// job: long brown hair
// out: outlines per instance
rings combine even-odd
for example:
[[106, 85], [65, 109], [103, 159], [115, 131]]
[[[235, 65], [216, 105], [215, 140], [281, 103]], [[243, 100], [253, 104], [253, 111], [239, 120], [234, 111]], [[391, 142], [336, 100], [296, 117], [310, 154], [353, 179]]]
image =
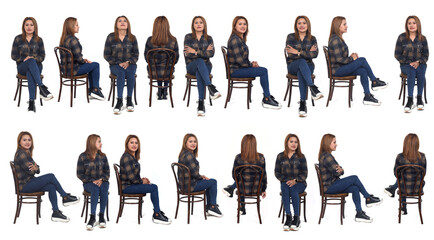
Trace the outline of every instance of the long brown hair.
[[259, 160], [259, 154], [257, 151], [257, 142], [255, 136], [251, 134], [248, 134], [244, 136], [241, 142], [241, 158], [242, 160], [250, 163], [254, 163], [255, 161]]
[[333, 34], [337, 35], [343, 42], [344, 40], [340, 31], [340, 27], [343, 21], [346, 20], [345, 17], [341, 16], [337, 16], [333, 18], [331, 25], [330, 33], [329, 38], [329, 42]]
[[417, 135], [413, 133], [410, 133], [405, 137], [403, 147], [403, 152], [402, 152], [405, 159], [409, 160], [411, 162], [415, 162], [419, 159], [421, 159], [421, 153], [417, 150], [419, 150], [419, 139]]
[[67, 17], [69, 18], [65, 19], [63, 26], [63, 29], [59, 45], [63, 45], [65, 40], [68, 34], [69, 35], [75, 36], [75, 33], [74, 28], [77, 21], [77, 19], [73, 17]]
[[[198, 141], [197, 137], [193, 134], [192, 133], [188, 133], [184, 136], [183, 141], [182, 148], [179, 154], [179, 157], [177, 158], [180, 158], [182, 153], [186, 150], [192, 152], [197, 159], [198, 155]], [[196, 141], [196, 149], [192, 151], [186, 146], [187, 142], [190, 137], [194, 137]]]
[[151, 43], [158, 46], [165, 45], [170, 41], [168, 40], [175, 40], [176, 42], [176, 38], [170, 33], [170, 27], [168, 19], [164, 16], [160, 16], [155, 19], [153, 26], [153, 30], [151, 39]]
[[119, 31], [117, 27], [117, 23], [120, 18], [125, 18], [128, 26], [127, 31], [127, 33], [129, 41], [134, 41], [135, 36], [131, 33], [131, 26], [129, 21], [127, 17], [123, 15], [116, 18], [114, 26], [115, 40], [119, 42]]
[[240, 33], [237, 32], [235, 28], [236, 25], [239, 20], [242, 19], [246, 21], [246, 27], [247, 25], [246, 32], [242, 34], [242, 39], [245, 43], [247, 41], [248, 29], [248, 20], [243, 16], [236, 16], [233, 21], [232, 26], [232, 31], [231, 35], [234, 34], [235, 34], [241, 38]]
[[106, 155], [100, 150], [97, 150], [96, 145], [98, 138], [102, 138], [98, 135], [96, 134], [92, 134], [88, 136], [86, 143], [86, 148], [85, 152], [89, 158], [90, 160], [94, 160], [96, 155], [97, 154], [98, 154], [103, 157]]
[[408, 17], [407, 18], [405, 24], [405, 29], [406, 39], [409, 40], [410, 40], [410, 33], [408, 27], [408, 22], [410, 19], [414, 19], [416, 23], [417, 27], [417, 36], [419, 41], [423, 41], [421, 40], [425, 37], [422, 35], [422, 31], [420, 19], [417, 16], [413, 15]]
[[29, 20], [32, 21], [33, 25], [34, 25], [34, 29], [33, 36], [35, 41], [38, 42], [39, 42], [38, 27], [37, 23], [35, 19], [36, 18], [31, 17], [27, 17], [23, 20], [22, 27], [22, 40], [26, 40], [25, 23], [25, 22]]
[[[204, 26], [203, 31], [203, 35], [206, 41], [207, 40], [208, 40], [207, 28], [207, 24], [205, 19], [203, 18], [205, 17], [199, 16], [195, 16], [192, 21], [191, 28], [192, 32], [192, 36], [194, 40], [195, 39], [197, 38], [195, 29], [194, 28], [194, 23], [196, 19], [200, 18], [202, 21]], [[196, 39], [199, 40], [201, 39]]]
[[[131, 155], [136, 158], [137, 161], [141, 160], [140, 159], [141, 146], [139, 138], [135, 135], [130, 135], [132, 134], [128, 135], [125, 141], [125, 153], [129, 153]], [[135, 152], [131, 152], [128, 147], [128, 144], [131, 139], [132, 139], [134, 138], [136, 139], [138, 143], [138, 147], [136, 151]]]
[[284, 142], [284, 155], [287, 156], [288, 156], [290, 150], [288, 146], [288, 141], [289, 143], [290, 138], [295, 137], [297, 139], [298, 145], [297, 149], [296, 149], [295, 153], [299, 158], [304, 156], [301, 150], [301, 146], [300, 141], [297, 135], [293, 134], [288, 134], [285, 139]]
[[332, 142], [335, 137], [335, 135], [331, 134], [325, 134], [322, 138], [320, 146], [319, 154], [318, 155], [318, 159], [320, 159], [321, 155], [325, 152], [331, 153], [332, 152], [330, 146]]
[[306, 21], [307, 27], [306, 35], [309, 41], [311, 41], [312, 36], [311, 33], [311, 26], [309, 18], [306, 16], [300, 15], [302, 16], [299, 16], [295, 19], [294, 28], [296, 40], [300, 40], [299, 32], [297, 27], [297, 23], [299, 19], [304, 19]]
[[17, 138], [17, 152], [20, 149], [25, 151], [27, 152], [26, 150], [21, 147], [20, 143], [23, 137], [27, 135], [28, 136], [29, 136], [31, 140], [31, 144], [32, 143], [30, 148], [29, 148], [28, 152], [30, 156], [31, 157], [32, 157], [34, 146], [33, 138], [31, 134], [30, 133], [26, 131], [21, 131], [23, 132], [20, 132]]

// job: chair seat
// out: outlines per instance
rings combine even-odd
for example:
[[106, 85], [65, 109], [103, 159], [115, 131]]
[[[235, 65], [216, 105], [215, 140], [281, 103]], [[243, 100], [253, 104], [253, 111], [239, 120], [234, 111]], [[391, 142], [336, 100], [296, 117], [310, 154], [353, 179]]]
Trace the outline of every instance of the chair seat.
[[[84, 190], [82, 194], [85, 196], [90, 197], [91, 195], [92, 194]], [[108, 194], [110, 194], [109, 191]]]
[[[292, 79], [298, 80], [298, 76], [297, 75], [293, 75], [289, 73], [286, 75], [287, 78]], [[316, 76], [313, 74], [311, 76], [312, 80], [315, 79]]]
[[122, 193], [122, 196], [127, 197], [143, 197], [147, 195], [145, 194], [128, 194]]
[[333, 76], [333, 79], [336, 80], [353, 80], [357, 78], [357, 76], [345, 76], [341, 77]]
[[[299, 197], [302, 197], [307, 195], [307, 193], [305, 192], [303, 192], [299, 194]], [[280, 196], [282, 196], [282, 192], [280, 192]]]
[[233, 81], [251, 81], [257, 79], [255, 78], [237, 78], [231, 77], [230, 79]]
[[[206, 190], [202, 190], [202, 191], [191, 192], [190, 195], [201, 195], [206, 193]], [[184, 195], [188, 195], [188, 192], [181, 192], [180, 190], [180, 194]]]
[[400, 77], [403, 78], [407, 78], [407, 75], [403, 73], [400, 73]]
[[[194, 75], [192, 75], [188, 73], [184, 76], [187, 78], [192, 79], [196, 79], [196, 76]], [[213, 75], [211, 74], [209, 74], [209, 78], [212, 79], [213, 77]]]
[[[114, 79], [118, 78], [116, 77], [118, 76], [112, 73], [110, 73], [109, 78]], [[135, 78], [137, 78], [137, 74], [135, 74]]]
[[87, 78], [88, 76], [88, 74], [79, 75], [75, 75], [71, 77], [72, 76], [62, 74], [61, 77], [63, 78], [72, 79], [76, 79]]
[[[153, 79], [151, 80], [164, 81], [168, 81], [171, 79], [167, 78], [162, 78], [160, 79]], [[173, 74], [171, 78], [173, 80], [175, 77]], [[151, 79], [149, 75], [148, 74], [148, 78]]]
[[[405, 195], [402, 197], [417, 197], [420, 195], [416, 194], [411, 194], [413, 195]], [[400, 195], [401, 195], [400, 191], [398, 189], [397, 194]], [[421, 196], [424, 195], [424, 191], [423, 193], [422, 191]]]
[[20, 192], [19, 195], [25, 197], [33, 197], [42, 196], [46, 193], [44, 192], [40, 192], [26, 193]]
[[[16, 78], [20, 79], [27, 80], [27, 76], [26, 75], [22, 75], [18, 73], [16, 76]], [[41, 74], [40, 77], [42, 79], [45, 77]]]
[[341, 193], [339, 194], [325, 194], [322, 196], [327, 197], [347, 197], [348, 195], [348, 193]]

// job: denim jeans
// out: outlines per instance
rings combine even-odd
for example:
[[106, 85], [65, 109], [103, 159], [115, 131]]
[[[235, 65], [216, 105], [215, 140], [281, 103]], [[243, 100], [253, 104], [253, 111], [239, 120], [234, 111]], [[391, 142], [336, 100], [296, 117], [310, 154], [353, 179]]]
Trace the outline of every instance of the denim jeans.
[[311, 86], [314, 85], [311, 76], [314, 70], [314, 65], [312, 64], [308, 64], [306, 60], [304, 59], [298, 59], [288, 64], [290, 65], [287, 65], [288, 72], [293, 75], [297, 75], [298, 77], [299, 83], [300, 99], [302, 100], [306, 100], [307, 96], [306, 97], [307, 86]]
[[154, 213], [159, 213], [160, 211], [159, 201], [158, 186], [154, 184], [135, 184], [128, 187], [123, 190], [123, 193], [130, 194], [142, 194], [149, 193], [151, 194], [150, 198], [154, 208]]
[[127, 81], [127, 96], [130, 97], [132, 96], [135, 84], [135, 76], [137, 65], [133, 64], [129, 65], [127, 69], [125, 69], [118, 65], [110, 65], [110, 67], [111, 73], [117, 76], [117, 94], [118, 98], [122, 98], [123, 97], [123, 93], [125, 82], [125, 78]]
[[358, 75], [360, 76], [360, 80], [364, 90], [365, 95], [370, 93], [369, 87], [369, 83], [368, 76], [371, 80], [372, 81], [376, 79], [376, 78], [371, 69], [368, 63], [365, 58], [361, 57], [347, 64], [342, 66], [336, 71], [335, 76], [341, 77], [345, 76], [354, 75]]
[[285, 183], [287, 182], [281, 182], [282, 201], [284, 205], [285, 213], [287, 214], [291, 214], [290, 206], [290, 202], [292, 202], [293, 207], [294, 211], [294, 216], [300, 216], [300, 212], [299, 211], [300, 207], [300, 203], [299, 194], [303, 192], [305, 192], [304, 191], [306, 187], [303, 183], [298, 183], [291, 187], [290, 187]]
[[202, 58], [198, 58], [187, 65], [187, 72], [192, 75], [195, 75], [197, 79], [197, 87], [199, 95], [199, 100], [204, 100], [205, 85], [206, 86], [207, 86], [211, 84], [210, 77], [209, 79], [209, 75], [211, 72], [212, 66], [210, 65], [205, 64], [204, 60]]
[[264, 97], [268, 97], [271, 95], [269, 89], [268, 71], [267, 69], [263, 67], [259, 67], [255, 68], [254, 67], [251, 67], [247, 68], [241, 68], [237, 70], [231, 74], [232, 77], [239, 78], [260, 77], [260, 83], [262, 87], [264, 95]]
[[46, 174], [39, 177], [35, 177], [25, 184], [22, 189], [21, 192], [26, 193], [30, 193], [37, 192], [41, 191], [50, 193], [49, 194], [49, 199], [51, 203], [52, 207], [52, 210], [55, 211], [59, 210], [57, 202], [57, 198], [56, 191], [63, 197], [67, 195], [54, 175], [54, 174], [49, 173], [51, 174]]
[[399, 66], [401, 67], [402, 74], [403, 73], [407, 75], [408, 97], [413, 97], [413, 93], [415, 84], [416, 77], [417, 79], [417, 94], [418, 96], [422, 96], [425, 82], [426, 81], [425, 76], [425, 74], [427, 66], [426, 64], [420, 64], [417, 69], [414, 68], [408, 64], [407, 64]]
[[366, 198], [370, 197], [370, 195], [365, 189], [363, 185], [360, 181], [358, 177], [354, 175], [348, 177], [337, 180], [330, 186], [328, 188], [326, 192], [325, 193], [329, 194], [350, 193], [352, 194], [352, 198], [354, 203], [356, 207], [356, 211], [362, 211], [361, 204], [360, 193]]
[[199, 180], [196, 184], [195, 189], [194, 187], [194, 192], [199, 191], [206, 190], [206, 198], [207, 202], [206, 204], [209, 208], [210, 205], [214, 205], [216, 204], [217, 190], [217, 181], [214, 179], [205, 180], [203, 179], [204, 180]]
[[99, 198], [100, 200], [100, 213], [104, 213], [107, 205], [108, 200], [108, 196], [109, 182], [102, 182], [101, 186], [99, 187], [95, 184], [92, 182], [88, 182], [90, 183], [84, 183], [83, 186], [85, 191], [91, 193], [91, 213], [92, 215], [96, 215], [96, 210], [98, 202]]
[[100, 63], [94, 62], [90, 63], [85, 63], [80, 65], [76, 75], [80, 75], [88, 73], [89, 75], [89, 87], [90, 89], [99, 88], [100, 71], [99, 64]]
[[21, 63], [17, 66], [18, 72], [18, 73], [22, 75], [26, 75], [28, 82], [29, 99], [31, 100], [35, 100], [36, 96], [35, 95], [36, 86], [42, 86], [43, 84], [40, 75], [42, 71], [42, 64], [35, 61], [35, 59], [31, 58]]

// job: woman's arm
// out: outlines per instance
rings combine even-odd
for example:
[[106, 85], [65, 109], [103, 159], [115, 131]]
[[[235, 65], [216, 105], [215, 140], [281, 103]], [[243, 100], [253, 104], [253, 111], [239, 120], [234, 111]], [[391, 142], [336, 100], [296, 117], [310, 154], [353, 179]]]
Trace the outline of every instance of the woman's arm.
[[139, 52], [138, 43], [136, 37], [134, 37], [134, 39], [132, 43], [133, 47], [131, 55], [131, 58], [128, 60], [130, 64], [136, 64], [138, 60], [139, 56]]
[[252, 63], [248, 60], [250, 59], [244, 57], [244, 49], [242, 41], [239, 37], [232, 37], [229, 42], [228, 47], [228, 53], [230, 49], [230, 51], [233, 56], [229, 56], [229, 53], [228, 56], [228, 60], [233, 63], [237, 64], [241, 67], [247, 68], [248, 67], [252, 67]]
[[312, 35], [311, 44], [312, 42], [312, 47], [310, 49], [302, 50], [300, 52], [300, 56], [307, 60], [308, 60], [312, 59], [317, 58], [318, 54], [317, 41], [315, 37], [313, 36]]
[[175, 45], [173, 50], [175, 51], [175, 55], [176, 61], [175, 59], [175, 64], [178, 62], [179, 58], [179, 49], [178, 44], [176, 39], [173, 41], [175, 41]]
[[39, 38], [38, 46], [38, 50], [39, 48], [36, 58], [35, 56], [35, 61], [39, 63], [42, 63], [44, 61], [45, 57], [45, 51], [44, 44], [42, 38]]
[[122, 175], [126, 177], [130, 184], [141, 184], [142, 182], [142, 180], [139, 173], [136, 174], [135, 164], [134, 160], [130, 157], [124, 155], [121, 159], [120, 162], [120, 168]]
[[[323, 161], [323, 164], [324, 166], [331, 175], [338, 177], [344, 174], [344, 172], [343, 170], [332, 155], [331, 154], [327, 154]], [[341, 170], [339, 173], [338, 168], [342, 169]]]
[[419, 58], [419, 63], [422, 64], [426, 64], [428, 60], [429, 56], [429, 51], [428, 44], [426, 38], [424, 38], [422, 42], [423, 47], [422, 52], [422, 56], [420, 60]]
[[336, 63], [344, 64], [344, 65], [349, 63], [353, 61], [353, 58], [345, 54], [345, 44], [339, 37], [335, 35], [330, 41], [328, 47], [329, 45], [329, 55], [331, 60], [334, 59]]
[[112, 55], [113, 50], [112, 47], [114, 38], [113, 34], [109, 34], [106, 39], [106, 40], [104, 48], [104, 59], [111, 65], [116, 65], [120, 63], [120, 61], [116, 61], [116, 60]]
[[397, 59], [400, 64], [409, 64], [410, 62], [403, 54], [403, 42], [405, 39], [405, 35], [401, 34], [398, 38], [395, 47], [395, 54], [394, 54], [396, 59]]
[[277, 179], [281, 182], [287, 182], [289, 179], [290, 181], [289, 176], [282, 174], [282, 166], [281, 166], [284, 159], [283, 153], [281, 153], [277, 156], [275, 164], [275, 175]]
[[107, 157], [104, 157], [103, 162], [104, 163], [103, 168], [103, 176], [100, 178], [104, 181], [108, 181], [108, 180], [110, 177], [110, 170], [108, 162]]
[[81, 154], [78, 159], [77, 164], [76, 174], [79, 179], [84, 183], [92, 182], [94, 179], [90, 176], [86, 175], [86, 168], [90, 167], [89, 166], [89, 162], [88, 164], [84, 163], [87, 161], [87, 157], [86, 154]]
[[18, 63], [21, 63], [24, 59], [25, 58], [20, 55], [19, 43], [20, 39], [20, 36], [16, 36], [14, 40], [11, 52], [11, 58]]
[[74, 62], [81, 63], [79, 64], [84, 64], [85, 62], [84, 58], [83, 60], [82, 49], [81, 44], [80, 44], [78, 39], [76, 37], [72, 37], [72, 38], [70, 41], [70, 45], [69, 47], [74, 57]]
[[296, 177], [297, 182], [302, 182], [306, 181], [308, 174], [307, 162], [305, 158], [306, 157], [303, 157], [299, 159], [300, 163], [299, 168], [299, 173]]
[[205, 50], [201, 50], [200, 47], [197, 51], [197, 55], [203, 58], [208, 58], [208, 59], [213, 57], [215, 53], [215, 50], [213, 40], [211, 36], [208, 36], [208, 41], [207, 39], [208, 44]]
[[203, 179], [199, 172], [199, 166], [197, 161], [195, 161], [195, 157], [194, 157], [193, 153], [189, 152], [184, 153], [181, 160], [181, 163], [187, 166], [190, 171], [190, 175], [192, 179], [196, 179], [200, 180]]

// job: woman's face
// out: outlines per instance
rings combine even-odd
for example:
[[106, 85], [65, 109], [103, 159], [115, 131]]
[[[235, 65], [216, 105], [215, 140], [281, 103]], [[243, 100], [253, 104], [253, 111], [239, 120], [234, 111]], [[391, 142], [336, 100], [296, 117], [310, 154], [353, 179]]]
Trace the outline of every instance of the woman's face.
[[79, 28], [78, 21], [76, 21], [74, 25], [74, 33], [78, 33], [79, 32]]
[[306, 20], [303, 18], [301, 18], [297, 20], [297, 29], [299, 33], [306, 33], [307, 29], [308, 31], [308, 26]]
[[33, 35], [33, 34], [35, 30], [34, 25], [32, 20], [29, 20], [25, 21], [24, 25], [24, 29], [27, 35]]
[[197, 145], [197, 141], [195, 137], [192, 136], [188, 138], [186, 144], [187, 149], [193, 151], [196, 149]]
[[416, 20], [414, 18], [410, 18], [407, 22], [407, 27], [409, 32], [412, 33], [416, 33], [418, 29], [417, 26]]
[[204, 24], [201, 18], [196, 18], [194, 21], [194, 22], [193, 26], [195, 31], [198, 32], [203, 32], [204, 28]]
[[123, 17], [119, 18], [116, 24], [117, 29], [120, 30], [127, 30], [128, 28], [128, 26], [127, 19]]
[[135, 138], [131, 138], [128, 142], [128, 146], [127, 146], [129, 151], [132, 152], [136, 152], [138, 150], [139, 144], [137, 139]]
[[22, 136], [22, 137], [20, 141], [20, 145], [22, 149], [23, 148], [25, 150], [29, 150], [32, 146], [32, 141], [30, 136], [29, 135], [26, 135]]
[[246, 20], [242, 19], [240, 19], [236, 22], [235, 29], [238, 33], [243, 34], [247, 31], [247, 24]]
[[298, 146], [298, 142], [296, 137], [290, 137], [287, 143], [287, 145], [290, 151], [295, 152], [297, 150]]
[[98, 151], [101, 151], [102, 147], [102, 145], [101, 138], [98, 137], [96, 141], [95, 146]]
[[330, 145], [330, 150], [332, 151], [336, 151], [337, 146], [336, 139], [337, 138], [333, 138], [333, 139]]
[[344, 18], [344, 21], [343, 19], [339, 28], [340, 33], [342, 34], [347, 32], [347, 28], [348, 28], [346, 20]]

